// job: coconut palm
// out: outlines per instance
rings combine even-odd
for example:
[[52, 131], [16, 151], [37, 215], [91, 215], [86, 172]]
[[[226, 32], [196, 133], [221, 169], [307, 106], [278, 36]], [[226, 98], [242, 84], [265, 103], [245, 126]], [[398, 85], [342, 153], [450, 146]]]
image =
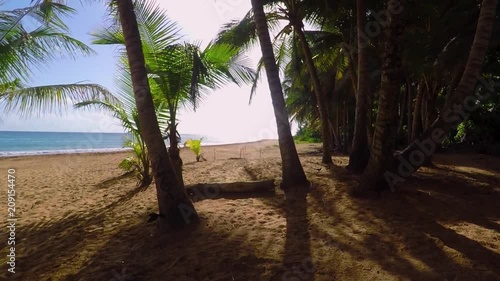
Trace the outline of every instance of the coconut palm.
[[[363, 175], [362, 181], [360, 185], [352, 189], [352, 195], [362, 195], [364, 191], [368, 187], [374, 187], [385, 167], [391, 165], [392, 140], [395, 136], [397, 117], [397, 98], [402, 80], [401, 72], [402, 68], [402, 40], [405, 27], [404, 21], [401, 13], [399, 14], [391, 14], [386, 32], [386, 40], [384, 50], [384, 58], [382, 69], [382, 74], [379, 98], [378, 103], [378, 112], [375, 124], [375, 132], [369, 161]], [[404, 6], [404, 1], [400, 1], [400, 5]], [[387, 5], [391, 5], [391, 1], [387, 1]]]
[[[481, 73], [482, 64], [488, 49], [493, 28], [496, 20], [497, 0], [483, 0], [477, 22], [475, 35], [467, 62], [459, 83], [451, 88], [447, 95], [446, 100], [439, 116], [418, 138], [402, 151], [397, 153], [394, 158], [391, 146], [397, 120], [397, 111], [394, 105], [398, 103], [395, 92], [399, 92], [401, 83], [399, 74], [401, 65], [401, 40], [401, 32], [403, 28], [403, 22], [399, 16], [393, 16], [389, 24], [389, 31], [386, 41], [386, 51], [390, 51], [391, 55], [386, 57], [384, 61], [384, 70], [378, 108], [377, 119], [370, 160], [362, 179], [360, 186], [354, 189], [354, 194], [364, 194], [370, 189], [377, 188], [376, 183], [381, 184], [385, 180], [392, 188], [396, 184], [412, 174], [431, 156], [437, 146], [451, 129], [456, 127], [462, 120], [456, 109], [463, 105], [467, 96], [473, 93], [478, 78]], [[429, 82], [424, 80], [420, 87], [428, 87]], [[440, 56], [448, 52], [451, 48], [444, 48]], [[421, 118], [424, 124], [426, 118]]]
[[[311, 83], [310, 87], [316, 98], [321, 128], [323, 139], [323, 154], [322, 161], [326, 164], [332, 163], [331, 154], [331, 132], [330, 127], [327, 97], [324, 85], [320, 80], [317, 67], [315, 64], [311, 48], [311, 43], [304, 28], [303, 20], [306, 6], [312, 3], [304, 3], [293, 0], [283, 0], [281, 1], [261, 1], [270, 11], [266, 14], [266, 18], [272, 30], [276, 30], [281, 27], [276, 36], [279, 41], [287, 39], [291, 33], [295, 35], [293, 39], [296, 39], [298, 48], [302, 50], [302, 58], [305, 63], [305, 67]], [[255, 40], [256, 24], [251, 18], [252, 13], [247, 13], [244, 19], [239, 22], [234, 21], [224, 26], [223, 30], [219, 35], [219, 40], [225, 42], [230, 42], [234, 44], [246, 45]], [[281, 52], [282, 48], [277, 48], [277, 55], [278, 65], [284, 58]], [[279, 25], [288, 22], [284, 27]]]
[[31, 6], [8, 11], [0, 11], [0, 101], [6, 112], [15, 112], [28, 115], [30, 114], [61, 110], [65, 108], [69, 101], [73, 102], [97, 98], [103, 99], [110, 98], [109, 93], [104, 87], [94, 84], [65, 84], [30, 87], [26, 84], [33, 73], [33, 69], [43, 69], [52, 61], [63, 56], [74, 58], [79, 54], [89, 55], [94, 52], [83, 43], [69, 36], [67, 27], [60, 18], [60, 16], [75, 13], [73, 9], [62, 4], [63, 1], [39, 1]]
[[[240, 54], [240, 50], [227, 44], [210, 44], [202, 50], [199, 45], [190, 43], [180, 42], [177, 33], [179, 29], [175, 23], [171, 21], [161, 9], [157, 9], [146, 1], [138, 1], [136, 7], [139, 28], [142, 38], [146, 39], [142, 41], [149, 81], [155, 103], [164, 101], [169, 111], [170, 117], [168, 127], [165, 133], [170, 143], [169, 154], [181, 182], [183, 182], [182, 173], [182, 162], [179, 151], [179, 134], [177, 128], [177, 121], [178, 111], [181, 106], [191, 106], [194, 110], [207, 91], [219, 88], [228, 83], [235, 83], [240, 86], [253, 80], [255, 75], [253, 70], [248, 66], [248, 60]], [[123, 35], [118, 25], [113, 24], [107, 28], [98, 30], [92, 34], [96, 38], [93, 43], [100, 44], [120, 45], [124, 44]]]
[[[419, 137], [406, 148], [395, 156], [399, 160], [403, 159], [412, 165], [411, 173], [403, 175], [399, 174], [395, 175], [396, 168], [390, 171], [391, 173], [390, 183], [394, 184], [409, 176], [419, 168], [424, 163], [416, 163], [410, 160], [410, 156], [422, 150], [421, 144], [426, 143], [435, 147], [451, 129], [456, 128], [463, 120], [457, 111], [469, 95], [473, 94], [478, 80], [481, 74], [482, 63], [484, 62], [492, 36], [492, 34], [496, 19], [498, 0], [483, 0], [478, 18], [474, 40], [472, 44], [467, 62], [459, 83], [451, 92], [448, 96], [446, 102], [441, 110], [442, 114], [437, 118], [433, 122]], [[434, 151], [428, 153], [424, 153], [425, 158], [430, 157]], [[395, 167], [399, 166], [400, 162], [396, 161]], [[442, 136], [436, 138], [437, 133]]]
[[286, 189], [295, 186], [303, 186], [308, 182], [299, 159], [291, 132], [289, 118], [283, 94], [282, 86], [280, 80], [278, 68], [276, 64], [273, 48], [269, 32], [266, 16], [263, 7], [263, 1], [259, 0], [251, 0], [256, 32], [258, 36], [262, 53], [262, 57], [265, 67], [275, 115], [277, 124], [280, 151], [282, 162], [282, 187]]
[[[348, 59], [344, 52], [341, 51], [341, 42], [337, 36], [328, 32], [306, 31], [305, 34], [315, 44], [311, 44], [311, 49], [314, 54], [318, 77], [323, 81], [324, 90], [327, 94], [327, 104], [330, 113], [329, 124], [336, 147], [340, 147], [340, 141], [333, 124], [335, 109], [335, 104], [347, 96], [346, 93], [350, 91], [350, 84], [345, 82], [350, 82], [350, 75], [348, 72]], [[314, 131], [321, 132], [321, 121], [317, 104], [317, 97], [312, 89], [314, 88], [311, 81], [300, 46], [295, 37], [289, 37], [291, 40], [283, 40], [283, 43], [290, 41], [289, 47], [280, 47], [279, 50], [288, 49], [286, 52], [290, 58], [285, 68], [284, 73], [285, 78], [283, 84], [284, 91], [286, 95], [286, 100], [287, 108], [294, 120]]]
[[240, 86], [253, 80], [255, 75], [253, 70], [247, 66], [248, 62], [245, 58], [241, 57], [238, 49], [226, 44], [210, 44], [202, 50], [196, 44], [185, 43], [172, 45], [157, 53], [156, 63], [146, 61], [153, 94], [160, 100], [164, 100], [169, 108], [170, 118], [166, 135], [170, 142], [169, 153], [180, 178], [182, 181], [182, 161], [180, 157], [178, 145], [180, 141], [177, 126], [178, 110], [183, 106], [188, 106], [195, 110], [207, 91], [219, 88], [228, 83], [234, 83]]
[[134, 4], [131, 0], [121, 0], [116, 2], [119, 17], [123, 34], [130, 71], [136, 106], [137, 105], [139, 125], [141, 128], [141, 133], [149, 153], [157, 191], [159, 209], [158, 224], [161, 231], [166, 231], [170, 228], [178, 228], [200, 220], [192, 203], [188, 198], [183, 185], [177, 176], [163, 140], [156, 116], [155, 107], [149, 84], [145, 58], [137, 19]]
[[[152, 180], [149, 154], [147, 150], [146, 145], [141, 135], [141, 130], [138, 119], [138, 112], [135, 103], [129, 71], [122, 71], [118, 77], [119, 86], [116, 94], [113, 94], [114, 101], [94, 99], [81, 102], [75, 104], [75, 108], [86, 108], [91, 107], [111, 112], [120, 122], [125, 130], [129, 135], [125, 137], [124, 143], [124, 147], [131, 148], [134, 156], [125, 158], [118, 166], [128, 172], [135, 172], [138, 179], [137, 186], [140, 190], [144, 190], [151, 184]], [[156, 114], [160, 130], [166, 130], [169, 118], [168, 109], [163, 102], [156, 106]]]
[[322, 162], [325, 164], [332, 164], [331, 153], [331, 148], [332, 142], [330, 126], [330, 114], [329, 114], [326, 90], [323, 84], [320, 80], [317, 67], [314, 62], [313, 53], [311, 49], [310, 43], [307, 39], [304, 27], [305, 7], [303, 1], [289, 0], [283, 0], [279, 2], [283, 3], [286, 9], [284, 12], [285, 16], [298, 39], [303, 53], [303, 57], [309, 73], [313, 90], [316, 96], [318, 111], [321, 122], [321, 129], [323, 141], [323, 151]]
[[369, 156], [369, 145], [367, 133], [368, 93], [369, 90], [368, 85], [368, 51], [366, 45], [367, 43], [363, 37], [364, 31], [366, 24], [366, 9], [365, 0], [357, 0], [356, 14], [358, 30], [357, 35], [358, 57], [358, 72], [356, 96], [355, 122], [352, 149], [349, 160], [349, 169], [356, 173], [360, 173], [363, 172], [368, 162]]

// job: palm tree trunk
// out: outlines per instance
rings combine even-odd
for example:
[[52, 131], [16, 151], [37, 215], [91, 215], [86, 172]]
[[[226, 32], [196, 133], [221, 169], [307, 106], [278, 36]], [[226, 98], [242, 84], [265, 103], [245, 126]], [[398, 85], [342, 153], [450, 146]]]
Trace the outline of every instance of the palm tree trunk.
[[356, 67], [354, 57], [352, 53], [353, 52], [351, 52], [347, 54], [349, 62], [348, 69], [350, 76], [351, 79], [350, 79], [355, 98], [357, 98], [358, 83], [359, 79], [358, 80], [358, 75], [356, 72]]
[[413, 121], [412, 117], [413, 117], [412, 111], [413, 109], [413, 86], [410, 80], [405, 83], [408, 90], [407, 104], [408, 102], [407, 109], [407, 144], [411, 143], [412, 139], [412, 135]]
[[447, 94], [448, 96], [451, 95], [459, 84], [462, 76], [465, 69], [465, 63], [463, 62], [459, 62], [456, 67], [453, 77], [448, 88]]
[[300, 41], [306, 63], [313, 85], [317, 100], [321, 124], [323, 143], [323, 151], [322, 162], [325, 164], [331, 164], [332, 162], [331, 148], [332, 140], [329, 125], [329, 117], [327, 96], [325, 90], [321, 85], [317, 70], [314, 64], [312, 52], [303, 31], [303, 24], [301, 20], [295, 19], [296, 20], [291, 20], [294, 27], [294, 30]]
[[143, 141], [139, 140], [140, 145], [143, 153], [140, 159], [138, 160], [142, 162], [141, 180], [138, 186], [139, 189], [144, 189], [148, 187], [151, 184], [152, 180], [150, 169], [150, 158], [144, 143]]
[[340, 104], [338, 96], [334, 105], [334, 111], [335, 117], [334, 121], [335, 123], [334, 125], [336, 137], [338, 142], [337, 147], [337, 149], [340, 153], [342, 150], [341, 129], [341, 117], [340, 115], [341, 111]]
[[405, 85], [405, 89], [400, 99], [399, 112], [400, 122], [399, 120], [398, 130], [397, 132], [398, 138], [401, 138], [401, 136], [403, 132], [404, 123], [405, 119], [406, 108], [407, 102], [406, 103], [409, 94], [409, 90], [407, 85]]
[[457, 127], [463, 120], [463, 111], [467, 111], [464, 105], [467, 97], [481, 99], [478, 95], [471, 96], [474, 91], [476, 84], [481, 73], [481, 69], [489, 44], [495, 20], [496, 8], [499, 0], [483, 0], [475, 36], [466, 66], [457, 88], [449, 95], [440, 115], [431, 126], [404, 150], [397, 155], [396, 154], [397, 162], [390, 172], [386, 172], [387, 177], [389, 178], [388, 183], [391, 187], [400, 182], [411, 175], [420, 168], [425, 161], [433, 154], [437, 145], [442, 142], [443, 138], [448, 135], [450, 130]]
[[367, 117], [366, 121], [367, 139], [367, 143], [370, 149], [373, 139], [373, 134], [374, 136], [373, 127], [373, 104], [374, 94], [375, 90], [374, 87], [370, 87], [370, 92], [368, 93], [367, 102]]
[[480, 77], [482, 65], [488, 49], [495, 20], [497, 6], [498, 0], [483, 0], [474, 40], [467, 63], [459, 84], [450, 98], [446, 100], [444, 111], [453, 108], [453, 105], [462, 104], [467, 96], [474, 92], [475, 87], [479, 77]]
[[[438, 87], [437, 82], [431, 82], [433, 83], [429, 83], [427, 88], [425, 101], [423, 101], [425, 105], [425, 114], [423, 114], [424, 123], [423, 121], [423, 123], [424, 131], [428, 129], [436, 119], [435, 106], [435, 102], [436, 100]], [[432, 157], [428, 157], [424, 163], [423, 165], [429, 167], [429, 166], [433, 166]]]
[[184, 185], [182, 169], [183, 164], [182, 160], [180, 156], [179, 144], [179, 140], [177, 136], [178, 133], [177, 128], [177, 124], [175, 123], [176, 119], [175, 115], [172, 114], [171, 117], [169, 131], [169, 143], [170, 143], [168, 151], [171, 160], [175, 171], [178, 178], [182, 185]]
[[160, 214], [158, 222], [159, 227], [162, 232], [166, 231], [170, 228], [177, 228], [199, 221], [197, 213], [193, 205], [186, 195], [184, 187], [178, 179], [175, 172], [170, 159], [157, 122], [154, 105], [149, 86], [140, 36], [136, 17], [132, 0], [119, 0], [117, 2], [119, 15], [125, 40], [125, 44], [132, 78], [133, 87], [138, 114], [140, 126], [142, 130], [141, 134], [146, 144], [150, 156], [153, 174], [155, 180]]
[[288, 113], [286, 109], [284, 97], [277, 66], [267, 24], [267, 21], [261, 0], [251, 0], [256, 28], [259, 40], [264, 62], [272, 100], [277, 126], [279, 141], [279, 145], [282, 162], [282, 188], [286, 190], [295, 186], [306, 186], [308, 182], [299, 159], [291, 131]]
[[[404, 21], [401, 14], [391, 14], [386, 32], [386, 38], [382, 68], [381, 82], [377, 117], [375, 125], [375, 130], [373, 142], [371, 149], [370, 159], [359, 185], [354, 187], [351, 191], [353, 195], [363, 195], [367, 191], [374, 188], [386, 166], [391, 164], [392, 158], [392, 149], [397, 126], [397, 96], [400, 91], [402, 67], [402, 61], [401, 57], [402, 47], [401, 42], [405, 27]], [[388, 0], [388, 5], [394, 4], [392, 0]], [[400, 1], [400, 5], [404, 6], [404, 1]]]
[[368, 55], [366, 46], [366, 42], [364, 42], [362, 34], [363, 30], [366, 25], [366, 15], [365, 0], [357, 0], [358, 51], [358, 68], [359, 72], [357, 82], [356, 100], [355, 117], [354, 132], [352, 150], [350, 155], [348, 168], [355, 173], [360, 173], [364, 171], [368, 162], [370, 153], [367, 135], [367, 122], [369, 79], [368, 78]]
[[349, 120], [349, 114], [348, 110], [347, 101], [344, 101], [343, 106], [343, 144], [344, 142], [343, 149], [343, 153], [345, 154], [349, 154], [349, 149], [350, 151], [349, 144], [348, 126]]
[[417, 89], [417, 95], [415, 100], [415, 104], [412, 119], [413, 121], [411, 135], [411, 141], [413, 141], [417, 138], [420, 133], [422, 128], [421, 121], [421, 111], [424, 92], [424, 84], [420, 83]]
[[329, 121], [329, 125], [332, 138], [332, 151], [339, 148], [340, 146], [340, 141], [338, 135], [338, 131], [336, 130], [335, 121], [336, 117], [335, 107], [336, 103], [335, 100], [335, 96], [338, 94], [333, 89], [330, 94], [329, 96], [328, 94], [328, 108], [329, 118], [328, 116]]

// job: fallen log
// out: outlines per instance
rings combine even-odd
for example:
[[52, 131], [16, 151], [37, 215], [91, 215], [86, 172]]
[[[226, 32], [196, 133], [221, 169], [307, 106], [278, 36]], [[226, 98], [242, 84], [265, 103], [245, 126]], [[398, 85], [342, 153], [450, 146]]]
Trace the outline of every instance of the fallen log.
[[220, 198], [233, 199], [258, 198], [275, 196], [275, 185], [274, 180], [267, 180], [265, 181], [235, 182], [227, 183], [203, 183], [186, 186], [186, 191], [189, 197], [195, 202], [208, 199], [218, 199]]

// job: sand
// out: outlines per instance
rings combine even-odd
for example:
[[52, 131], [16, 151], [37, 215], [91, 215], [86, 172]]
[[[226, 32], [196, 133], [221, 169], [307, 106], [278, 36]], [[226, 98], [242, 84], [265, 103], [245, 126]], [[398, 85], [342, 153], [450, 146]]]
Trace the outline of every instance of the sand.
[[[275, 197], [261, 198], [204, 200], [194, 203], [202, 220], [197, 227], [163, 235], [158, 234], [154, 223], [147, 224], [148, 214], [157, 210], [156, 194], [153, 186], [143, 192], [135, 191], [135, 177], [125, 176], [117, 165], [128, 153], [36, 156], [0, 159], [0, 172], [4, 181], [0, 199], [3, 212], [7, 213], [6, 170], [15, 167], [17, 179], [16, 273], [12, 276], [4, 262], [0, 274], [1, 280], [117, 280], [276, 280], [285, 281], [308, 280], [457, 280], [500, 280], [500, 158], [475, 154], [444, 154], [435, 156], [436, 167], [423, 169], [404, 184], [398, 193], [383, 193], [380, 199], [369, 200], [351, 199], [346, 190], [359, 179], [344, 170], [348, 160], [346, 156], [335, 156], [335, 165], [330, 170], [321, 165], [318, 145], [300, 143], [298, 147], [302, 163], [314, 187], [304, 200], [287, 198], [279, 189]], [[280, 178], [280, 160], [277, 141], [263, 141], [258, 143], [204, 147], [205, 162], [197, 163], [191, 151], [182, 150], [185, 184], [273, 179]], [[3, 220], [0, 253], [6, 262], [8, 230]]]

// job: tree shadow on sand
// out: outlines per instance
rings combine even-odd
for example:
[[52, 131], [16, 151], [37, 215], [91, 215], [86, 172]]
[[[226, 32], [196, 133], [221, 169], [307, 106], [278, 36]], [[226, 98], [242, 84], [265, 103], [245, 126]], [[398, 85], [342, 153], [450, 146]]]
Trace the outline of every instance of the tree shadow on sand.
[[[83, 281], [104, 280], [120, 281], [125, 280], [146, 280], [150, 281], [161, 280], [191, 281], [200, 280], [216, 280], [220, 281], [231, 280], [237, 281], [260, 280], [266, 271], [277, 269], [280, 261], [262, 257], [248, 241], [248, 233], [241, 233], [237, 235], [223, 231], [231, 224], [224, 218], [209, 217], [202, 212], [198, 212], [202, 221], [185, 229], [165, 234], [158, 234], [155, 224], [146, 224], [142, 222], [132, 221], [130, 226], [123, 227], [114, 235], [93, 255], [89, 258], [89, 262], [72, 274], [65, 276], [62, 280], [68, 281], [79, 280]], [[229, 218], [232, 213], [228, 213]]]
[[[363, 200], [350, 198], [347, 194], [348, 185], [357, 183], [357, 176], [351, 176], [350, 180], [341, 167], [332, 166], [330, 174], [318, 172], [317, 177], [331, 177], [334, 181], [341, 179], [336, 187], [326, 186], [313, 190], [311, 194], [319, 204], [314, 210], [319, 213], [324, 212], [329, 220], [335, 221], [335, 228], [312, 224], [311, 236], [315, 239], [327, 240], [326, 246], [332, 249], [338, 258], [352, 260], [358, 268], [364, 278], [377, 281], [378, 267], [404, 280], [500, 280], [500, 254], [494, 250], [496, 246], [488, 245], [488, 240], [469, 232], [464, 235], [453, 228], [468, 223], [481, 227], [498, 238], [498, 224], [494, 222], [500, 218], [496, 202], [500, 201], [497, 193], [486, 193], [483, 187], [478, 187], [470, 182], [454, 178], [452, 174], [446, 175], [447, 181], [420, 173], [406, 181], [398, 193], [385, 192], [378, 200]], [[341, 268], [346, 265], [333, 260], [332, 266]], [[482, 179], [486, 187], [494, 179]], [[318, 272], [326, 269], [320, 267]]]
[[311, 254], [311, 249], [308, 216], [307, 215], [307, 191], [287, 191], [285, 194], [285, 203], [284, 208], [286, 219], [286, 233], [284, 254], [283, 261], [283, 268], [276, 273], [269, 281], [310, 281], [314, 280], [314, 275], [316, 270], [316, 266]]
[[[244, 222], [254, 226], [242, 229], [233, 229], [231, 220], [238, 219], [231, 211], [220, 214], [211, 212], [200, 212], [201, 223], [187, 229], [162, 235], [158, 234], [155, 223], [146, 224], [146, 209], [140, 214], [134, 210], [129, 212], [132, 198], [137, 195], [138, 191], [129, 187], [129, 190], [116, 197], [114, 201], [104, 206], [54, 218], [48, 221], [23, 226], [17, 235], [22, 241], [19, 247], [23, 254], [19, 258], [18, 276], [22, 280], [93, 280], [131, 281], [136, 280], [183, 280], [188, 281], [199, 280], [240, 281], [269, 279], [276, 272], [282, 268], [280, 260], [255, 249], [252, 241], [266, 239], [266, 243], [260, 243], [262, 247], [272, 247], [274, 236], [260, 233], [261, 222], [253, 221]], [[226, 204], [238, 206], [238, 201], [225, 200]], [[278, 279], [283, 281], [296, 279]], [[244, 231], [251, 228], [251, 233]], [[291, 249], [296, 245], [289, 245]]]
[[101, 189], [105, 189], [110, 187], [116, 184], [121, 182], [122, 180], [132, 178], [135, 174], [134, 170], [130, 172], [127, 172], [121, 175], [113, 177], [103, 181], [102, 182], [95, 185], [96, 188]]
[[[60, 217], [50, 219], [36, 222], [25, 225], [20, 219], [20, 226], [16, 231], [16, 248], [17, 252], [16, 265], [16, 280], [53, 280], [54, 276], [54, 272], [64, 272], [66, 268], [83, 266], [82, 265], [86, 256], [97, 250], [96, 248], [99, 243], [93, 243], [101, 240], [102, 234], [108, 229], [113, 227], [114, 222], [107, 219], [107, 214], [114, 211], [115, 208], [127, 202], [138, 193], [138, 189], [132, 189], [126, 192], [115, 201], [109, 204], [103, 209], [94, 209], [86, 210], [76, 213], [67, 213]], [[4, 251], [3, 247], [0, 251]]]

